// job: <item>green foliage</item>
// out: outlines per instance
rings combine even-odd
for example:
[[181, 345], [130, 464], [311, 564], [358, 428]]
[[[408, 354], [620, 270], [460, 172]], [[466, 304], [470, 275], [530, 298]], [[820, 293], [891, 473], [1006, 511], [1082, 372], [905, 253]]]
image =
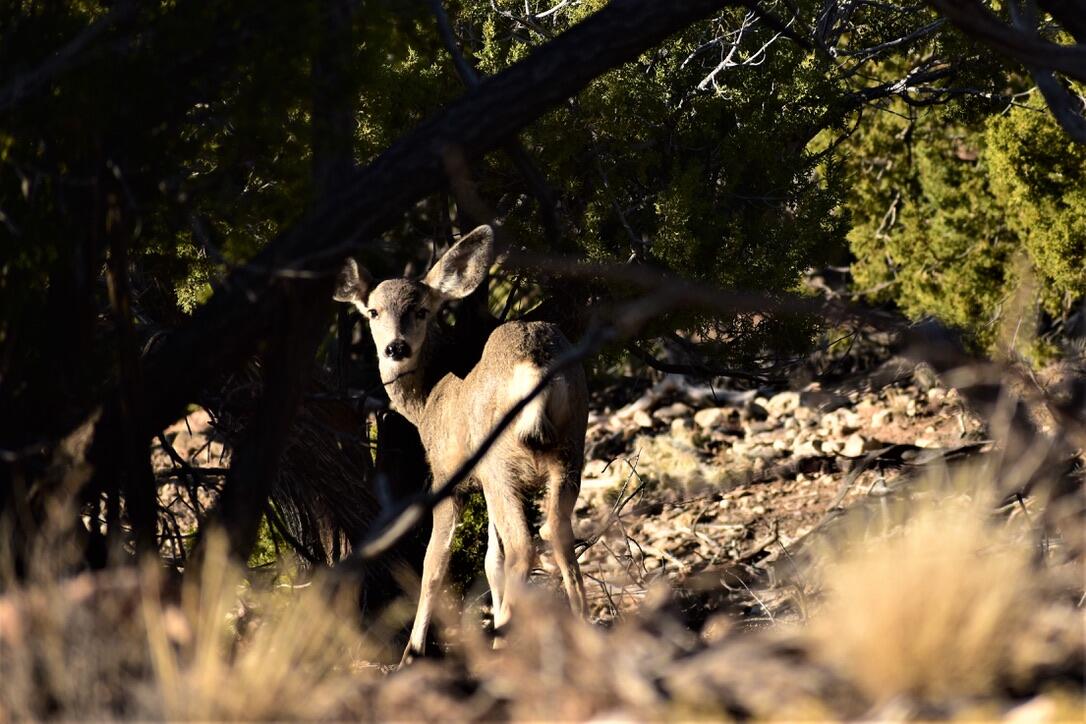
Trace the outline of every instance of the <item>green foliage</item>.
[[279, 560], [282, 553], [291, 549], [278, 531], [270, 525], [266, 515], [261, 517], [257, 539], [248, 560], [248, 568], [256, 568], [273, 565]]
[[[696, 90], [700, 81], [719, 61], [712, 45], [706, 48], [706, 26], [695, 26], [669, 39], [634, 62], [598, 77], [574, 101], [535, 122], [522, 136], [561, 199], [561, 210], [569, 226], [568, 251], [599, 261], [624, 261], [633, 255], [687, 277], [731, 287], [773, 292], [793, 290], [803, 269], [843, 257], [848, 218], [842, 211], [841, 165], [835, 157], [810, 151], [807, 145], [823, 126], [835, 127], [845, 118], [833, 101], [848, 88], [836, 80], [831, 63], [790, 43], [778, 43], [757, 66], [732, 68], [720, 75], [716, 89]], [[583, 3], [537, 32], [529, 32], [506, 16], [495, 14], [489, 0], [464, 1], [457, 14], [471, 53], [484, 73], [496, 73], [525, 55], [528, 50], [602, 6], [603, 2]], [[815, 326], [811, 321], [784, 320], [767, 315], [755, 319], [685, 314], [673, 315], [653, 331], [674, 327], [722, 342], [709, 352], [716, 359], [748, 359], [768, 349], [805, 347]], [[517, 175], [501, 157], [491, 157], [484, 187], [489, 197], [519, 192]], [[538, 219], [515, 213], [507, 220], [520, 242], [534, 244], [546, 237]], [[772, 37], [772, 30], [756, 27], [747, 34], [748, 54]], [[747, 11], [725, 10], [721, 24], [736, 27]], [[516, 14], [519, 3], [501, 2], [498, 7]]]
[[[484, 495], [481, 490], [474, 490], [458, 497], [459, 519], [454, 535], [449, 570], [449, 580], [456, 591], [465, 596], [478, 581], [484, 581], [485, 570], [484, 566], [488, 540], [488, 517]], [[539, 505], [527, 505], [525, 510], [528, 524], [531, 530], [538, 530], [542, 521]]]
[[[1037, 278], [1044, 311], [1066, 315], [1086, 284], [1086, 155], [1067, 142], [1046, 113], [990, 100], [1025, 85], [947, 27], [915, 41], [895, 42], [934, 20], [933, 11], [870, 2], [854, 8], [837, 55], [811, 51], [735, 6], [675, 34], [630, 63], [612, 70], [517, 135], [556, 197], [561, 238], [551, 238], [532, 192], [504, 153], [494, 152], [470, 168], [480, 198], [498, 211], [515, 244], [585, 259], [646, 264], [696, 280], [775, 295], [795, 291], [804, 269], [854, 257], [857, 284], [875, 298], [895, 301], [911, 315], [935, 314], [971, 332], [980, 345], [994, 343], [1000, 315], [1024, 278]], [[127, 255], [138, 334], [173, 330], [204, 303], [229, 269], [245, 262], [296, 221], [312, 202], [314, 69], [327, 18], [323, 0], [126, 3], [83, 1], [9, 3], [0, 7], [0, 62], [15, 87], [42, 70], [114, 8], [134, 8], [33, 94], [0, 111], [0, 351], [0, 400], [5, 448], [23, 449], [71, 428], [117, 371], [115, 333], [102, 271], [113, 253]], [[368, 0], [354, 16], [342, 93], [353, 100], [354, 160], [366, 164], [407, 131], [465, 92], [425, 3]], [[524, 20], [524, 0], [459, 0], [448, 8], [463, 51], [483, 75], [498, 73], [606, 4], [596, 0], [561, 5], [544, 19]], [[804, 349], [819, 329], [817, 320], [769, 315], [711, 315], [677, 310], [642, 333], [648, 340], [676, 330], [696, 339], [710, 361], [739, 363]], [[420, 240], [442, 239], [469, 220], [445, 192], [405, 210], [370, 261], [378, 273], [425, 263], [430, 251]], [[913, 105], [866, 96], [928, 62], [955, 66], [951, 81], [969, 94], [921, 97], [936, 105]], [[467, 507], [458, 544], [462, 585], [478, 574], [485, 517], [476, 501]], [[795, 31], [807, 33], [823, 13], [823, 0], [797, 0]], [[602, 281], [578, 292], [577, 303], [623, 297], [630, 291]], [[520, 310], [542, 299], [529, 278]], [[849, 52], [850, 47], [881, 47], [874, 61]], [[725, 56], [739, 64], [717, 69]]]
[[1086, 290], [1086, 148], [1070, 141], [1048, 114], [1036, 104], [1026, 108], [1019, 107], [988, 122], [985, 136], [991, 188], [997, 204], [1005, 211], [1007, 222], [1019, 238], [1041, 282], [1043, 304], [1051, 314], [1060, 314]]
[[849, 235], [856, 260], [853, 269], [857, 286], [879, 298], [893, 299], [911, 316], [933, 315], [973, 333], [982, 345], [994, 340], [993, 318], [1011, 282], [1009, 263], [1017, 244], [997, 206], [973, 201], [992, 198], [984, 156], [977, 143], [981, 134], [959, 126], [946, 126], [935, 118], [909, 119], [887, 113], [876, 119], [856, 142], [856, 180], [851, 201], [854, 226]]
[[463, 495], [460, 500], [460, 517], [454, 536], [449, 571], [449, 579], [454, 588], [463, 596], [484, 574], [484, 565], [488, 535], [488, 519], [484, 496], [480, 490]]
[[1027, 279], [1037, 277], [1042, 305], [1052, 315], [1066, 314], [1086, 286], [1086, 207], [1082, 181], [1086, 167], [1086, 153], [1066, 139], [1050, 116], [1037, 107], [967, 114], [912, 110], [898, 103], [865, 125], [849, 142], [850, 211], [854, 222], [849, 237], [856, 260], [852, 267], [857, 287], [875, 299], [893, 300], [911, 317], [933, 315], [966, 331], [980, 348], [992, 348], [1000, 338], [1001, 321], [1034, 313], [1016, 291]]

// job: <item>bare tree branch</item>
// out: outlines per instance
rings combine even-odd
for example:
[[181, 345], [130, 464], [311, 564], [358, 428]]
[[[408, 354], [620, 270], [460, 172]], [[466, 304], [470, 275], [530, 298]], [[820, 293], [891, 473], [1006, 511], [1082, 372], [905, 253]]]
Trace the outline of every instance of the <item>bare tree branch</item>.
[[1026, 34], [1007, 25], [977, 0], [930, 0], [930, 4], [937, 9], [966, 34], [983, 42], [999, 52], [1028, 66], [1053, 70], [1079, 81], [1086, 82], [1086, 45], [1060, 45]]
[[[522, 143], [517, 138], [513, 137], [501, 146], [539, 204], [541, 219], [552, 249], [557, 249], [561, 234], [561, 228], [556, 209], [556, 201], [553, 191], [543, 175], [531, 159]], [[480, 75], [464, 56], [460, 49], [441, 0], [431, 0], [430, 4], [438, 25], [439, 33], [445, 46], [464, 85], [469, 89], [477, 87], [481, 80]], [[549, 10], [548, 14], [560, 9], [561, 5]]]
[[[527, 124], [579, 91], [602, 72], [631, 60], [676, 31], [721, 9], [729, 0], [691, 0], [681, 3], [662, 3], [655, 0], [617, 0], [504, 71], [481, 81], [480, 85], [399, 140], [365, 168], [352, 171], [340, 188], [272, 242], [247, 265], [236, 270], [188, 324], [167, 338], [146, 359], [144, 392], [150, 428], [158, 429], [173, 421], [207, 381], [249, 357], [288, 308], [292, 285], [307, 277], [333, 276], [343, 258], [368, 243], [418, 199], [441, 188], [446, 182], [444, 167], [451, 148], [471, 159], [495, 148]], [[116, 444], [116, 409], [107, 408], [98, 423], [92, 461], [112, 454]]]
[[47, 61], [33, 71], [16, 76], [0, 92], [0, 111], [4, 111], [30, 96], [41, 91], [59, 76], [76, 66], [86, 58], [86, 51], [99, 39], [115, 26], [131, 17], [137, 7], [137, 3], [129, 0], [119, 3], [109, 12], [94, 22], [65, 45], [53, 53]]

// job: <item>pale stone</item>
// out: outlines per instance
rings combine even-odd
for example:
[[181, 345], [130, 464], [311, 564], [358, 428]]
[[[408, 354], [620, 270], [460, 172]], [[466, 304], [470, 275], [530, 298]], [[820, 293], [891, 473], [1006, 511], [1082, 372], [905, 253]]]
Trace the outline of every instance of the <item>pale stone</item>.
[[674, 419], [682, 417], [689, 416], [692, 410], [689, 406], [681, 402], [674, 403], [657, 409], [652, 413], [653, 417], [664, 422], [669, 422]]
[[634, 412], [632, 416], [632, 421], [638, 426], [642, 428], [651, 428], [655, 425], [652, 416], [644, 410], [640, 409]]
[[673, 434], [687, 434], [694, 429], [691, 420], [686, 417], [682, 417], [671, 420], [670, 429]]
[[706, 408], [695, 413], [694, 417], [694, 421], [697, 426], [703, 429], [707, 429], [720, 427], [728, 420], [728, 411], [724, 408]]
[[813, 409], [806, 407], [796, 407], [793, 414], [795, 420], [802, 422], [812, 422], [817, 418], [817, 414]]
[[766, 408], [771, 415], [778, 416], [794, 411], [799, 405], [799, 401], [800, 397], [798, 393], [791, 391], [785, 391], [775, 395], [767, 401]]
[[622, 420], [632, 418], [638, 411], [646, 411], [651, 408], [655, 401], [655, 397], [647, 393], [637, 400], [623, 407], [614, 413], [614, 416]]
[[877, 410], [872, 416], [871, 421], [871, 426], [874, 428], [879, 428], [888, 425], [893, 419], [893, 414], [892, 410], [886, 409]]
[[848, 409], [844, 409], [837, 411], [841, 421], [841, 433], [846, 435], [854, 432], [862, 427], [862, 421], [860, 415], [853, 411]]
[[780, 455], [779, 451], [770, 445], [760, 444], [750, 448], [748, 452], [748, 457], [765, 460], [771, 460], [776, 459]]
[[853, 458], [857, 458], [863, 456], [867, 447], [867, 441], [860, 435], [854, 433], [846, 440], [841, 450], [841, 454], [846, 457]]

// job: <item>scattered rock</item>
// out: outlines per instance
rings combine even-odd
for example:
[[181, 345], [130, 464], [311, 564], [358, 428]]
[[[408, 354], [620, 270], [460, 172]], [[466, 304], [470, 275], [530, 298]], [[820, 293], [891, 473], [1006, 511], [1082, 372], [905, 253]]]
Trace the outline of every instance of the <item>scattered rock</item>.
[[887, 426], [893, 419], [893, 412], [889, 409], [879, 409], [871, 416], [871, 426], [874, 428], [879, 428]]
[[632, 413], [632, 421], [639, 427], [648, 429], [654, 427], [654, 422], [652, 417], [645, 409], [638, 409]]
[[855, 432], [846, 440], [841, 450], [842, 455], [849, 458], [857, 458], [863, 456], [868, 448], [868, 443], [866, 439]]
[[657, 409], [652, 413], [652, 417], [663, 422], [669, 422], [677, 418], [685, 417], [689, 416], [692, 410], [689, 406], [681, 402], [676, 402], [669, 405]]
[[773, 416], [780, 416], [796, 410], [800, 403], [800, 395], [792, 391], [785, 391], [775, 395], [767, 401], [765, 406], [769, 414]]
[[708, 429], [723, 427], [729, 419], [729, 409], [720, 407], [700, 410], [694, 415], [694, 422], [699, 428]]
[[632, 418], [637, 412], [649, 410], [655, 404], [656, 398], [652, 395], [647, 393], [633, 402], [621, 408], [613, 414], [612, 419], [617, 419], [620, 421]]
[[802, 392], [799, 396], [799, 403], [801, 406], [816, 409], [824, 413], [831, 412], [851, 404], [850, 400], [846, 396], [815, 389]]
[[927, 391], [927, 398], [930, 405], [939, 406], [945, 403], [947, 399], [947, 392], [945, 389], [937, 387], [933, 387]]
[[862, 419], [858, 413], [850, 409], [842, 409], [837, 412], [841, 420], [841, 430], [842, 434], [849, 434], [858, 430], [862, 427]]
[[693, 424], [689, 417], [682, 417], [671, 420], [670, 429], [673, 435], [688, 435], [693, 429]]
[[780, 457], [781, 451], [770, 445], [757, 445], [750, 448], [747, 452], [747, 457], [759, 460], [770, 461]]
[[824, 415], [821, 421], [821, 426], [825, 429], [827, 433], [836, 437], [846, 436], [857, 431], [862, 426], [862, 422], [858, 414], [851, 410], [843, 409], [838, 410]]
[[814, 423], [818, 416], [816, 412], [810, 408], [806, 407], [799, 407], [794, 410], [793, 419], [801, 423]]

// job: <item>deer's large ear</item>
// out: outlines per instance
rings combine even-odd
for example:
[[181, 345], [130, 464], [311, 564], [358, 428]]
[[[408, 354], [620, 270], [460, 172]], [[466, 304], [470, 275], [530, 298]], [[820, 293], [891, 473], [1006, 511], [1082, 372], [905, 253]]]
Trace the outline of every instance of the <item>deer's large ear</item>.
[[483, 282], [494, 258], [494, 231], [488, 224], [478, 227], [464, 237], [446, 252], [426, 275], [423, 282], [447, 299], [459, 299], [467, 296]]
[[374, 286], [372, 277], [364, 267], [359, 266], [353, 258], [348, 258], [337, 277], [333, 298], [337, 301], [351, 303], [364, 304]]

